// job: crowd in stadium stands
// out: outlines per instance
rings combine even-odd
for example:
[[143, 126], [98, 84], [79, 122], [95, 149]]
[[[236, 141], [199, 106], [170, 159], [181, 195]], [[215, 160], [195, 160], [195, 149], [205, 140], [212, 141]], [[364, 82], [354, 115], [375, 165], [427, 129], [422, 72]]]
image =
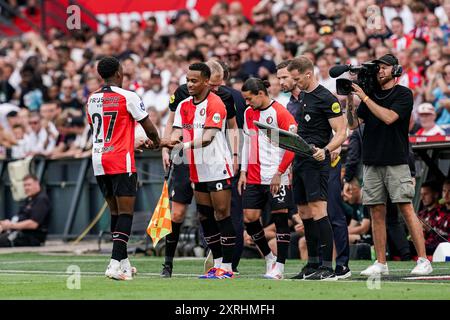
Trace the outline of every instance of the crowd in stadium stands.
[[[66, 33], [55, 28], [50, 30], [45, 39], [35, 33], [26, 33], [17, 38], [0, 38], [0, 158], [19, 159], [29, 156], [40, 155], [53, 159], [68, 157], [85, 157], [90, 156], [91, 134], [86, 121], [84, 106], [89, 95], [102, 85], [95, 64], [101, 57], [112, 55], [121, 60], [125, 80], [122, 88], [135, 91], [142, 99], [153, 122], [157, 124], [161, 133], [169, 113], [168, 104], [171, 96], [179, 85], [185, 83], [187, 68], [191, 63], [212, 58], [224, 62], [229, 70], [227, 84], [239, 90], [248, 77], [257, 77], [270, 80], [270, 95], [285, 106], [290, 96], [282, 91], [276, 73], [276, 65], [283, 61], [304, 54], [314, 62], [319, 83], [336, 94], [336, 81], [328, 75], [329, 68], [337, 64], [361, 64], [389, 52], [397, 56], [403, 68], [403, 75], [397, 81], [414, 92], [414, 109], [410, 124], [410, 134], [441, 135], [450, 134], [450, 0], [409, 1], [405, 0], [376, 1], [372, 0], [321, 0], [317, 1], [299, 0], [263, 0], [252, 9], [252, 17], [244, 17], [240, 2], [219, 2], [214, 5], [208, 18], [201, 17], [194, 21], [187, 10], [178, 11], [167, 28], [159, 28], [153, 16], [142, 22], [133, 21], [128, 30], [113, 28], [101, 35], [86, 27]], [[349, 210], [349, 230], [351, 242], [365, 241], [370, 235], [370, 217], [361, 205], [360, 184], [356, 178], [351, 183], [351, 192], [343, 195]], [[449, 210], [449, 185], [445, 184], [443, 196], [446, 204], [437, 207], [436, 201], [440, 196], [440, 188], [428, 185], [423, 187], [423, 210], [420, 214], [432, 227], [440, 227], [439, 217]], [[434, 246], [439, 240], [435, 233], [427, 236], [427, 245]], [[301, 224], [292, 217], [293, 231], [302, 234]], [[14, 5], [33, 5], [34, 1], [8, 1]], [[344, 107], [346, 97], [338, 96]], [[448, 213], [445, 224], [448, 239]], [[433, 196], [424, 196], [426, 188]]]

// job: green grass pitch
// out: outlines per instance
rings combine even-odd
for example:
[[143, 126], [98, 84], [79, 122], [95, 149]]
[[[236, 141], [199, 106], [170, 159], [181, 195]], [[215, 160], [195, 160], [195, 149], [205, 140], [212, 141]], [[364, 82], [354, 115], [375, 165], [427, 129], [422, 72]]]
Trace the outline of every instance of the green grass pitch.
[[[104, 272], [110, 258], [105, 255], [47, 255], [32, 253], [0, 254], [0, 299], [120, 299], [185, 300], [198, 299], [203, 300], [234, 299], [281, 300], [302, 299], [366, 299], [370, 300], [385, 299], [427, 299], [431, 300], [450, 299], [450, 263], [439, 263], [433, 264], [435, 276], [442, 275], [448, 278], [433, 280], [406, 280], [415, 262], [389, 262], [391, 276], [381, 279], [378, 287], [376, 281], [368, 285], [366, 279], [359, 276], [359, 272], [371, 263], [370, 261], [352, 261], [350, 266], [354, 274], [351, 279], [327, 282], [289, 280], [275, 281], [262, 278], [265, 265], [263, 260], [255, 259], [242, 259], [239, 268], [241, 272], [239, 278], [228, 280], [201, 280], [196, 277], [203, 271], [203, 259], [176, 258], [173, 278], [169, 279], [158, 278], [164, 258], [138, 256], [129, 258], [133, 265], [137, 267], [138, 274], [133, 281], [116, 281], [104, 278]], [[287, 260], [286, 277], [292, 276], [297, 273], [303, 262], [296, 260]], [[76, 284], [70, 266], [80, 269], [80, 289], [68, 289]]]

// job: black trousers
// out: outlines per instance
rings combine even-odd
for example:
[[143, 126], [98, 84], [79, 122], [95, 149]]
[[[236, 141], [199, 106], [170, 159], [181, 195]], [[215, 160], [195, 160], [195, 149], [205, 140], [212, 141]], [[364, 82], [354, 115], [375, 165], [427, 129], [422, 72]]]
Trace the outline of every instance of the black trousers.
[[334, 168], [332, 166], [330, 169], [328, 184], [328, 195], [327, 208], [328, 216], [332, 226], [336, 251], [336, 265], [348, 266], [349, 258], [349, 245], [348, 230], [345, 210], [342, 205], [343, 200], [341, 194], [342, 187], [340, 178], [341, 172], [341, 160]]
[[34, 246], [39, 246], [42, 244], [39, 240], [32, 236], [19, 231], [17, 237], [12, 241], [8, 240], [9, 233], [3, 232], [5, 233], [0, 233], [0, 247], [13, 247]]

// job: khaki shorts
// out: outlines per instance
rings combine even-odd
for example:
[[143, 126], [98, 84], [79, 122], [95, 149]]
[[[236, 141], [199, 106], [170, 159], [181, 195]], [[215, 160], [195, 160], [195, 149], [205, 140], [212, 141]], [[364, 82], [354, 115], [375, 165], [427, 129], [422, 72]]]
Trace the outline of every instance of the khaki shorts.
[[393, 203], [411, 203], [415, 194], [415, 189], [408, 164], [403, 165], [387, 166], [372, 166], [364, 165], [363, 170], [363, 205], [369, 205], [386, 204], [388, 195]]

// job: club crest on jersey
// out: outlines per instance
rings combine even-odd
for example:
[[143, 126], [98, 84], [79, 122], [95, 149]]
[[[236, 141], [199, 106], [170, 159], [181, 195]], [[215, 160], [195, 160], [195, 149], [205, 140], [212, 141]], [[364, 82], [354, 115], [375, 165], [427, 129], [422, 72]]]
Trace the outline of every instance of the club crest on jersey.
[[339, 113], [341, 109], [340, 110], [340, 106], [339, 102], [334, 102], [331, 107], [332, 111], [335, 113]]
[[175, 100], [175, 96], [173, 95], [171, 95], [170, 98], [169, 102], [172, 104]]
[[212, 118], [213, 122], [217, 124], [220, 122], [221, 118], [220, 114], [219, 113], [215, 113]]
[[309, 114], [305, 114], [307, 115], [303, 118], [308, 122], [312, 119], [311, 118]]
[[205, 115], [206, 111], [206, 109], [204, 108], [200, 110], [200, 115], [203, 116]]
[[290, 124], [288, 131], [295, 133], [296, 133], [296, 127], [293, 123], [291, 126]]
[[273, 119], [270, 115], [266, 120], [267, 124], [272, 124], [273, 123]]

